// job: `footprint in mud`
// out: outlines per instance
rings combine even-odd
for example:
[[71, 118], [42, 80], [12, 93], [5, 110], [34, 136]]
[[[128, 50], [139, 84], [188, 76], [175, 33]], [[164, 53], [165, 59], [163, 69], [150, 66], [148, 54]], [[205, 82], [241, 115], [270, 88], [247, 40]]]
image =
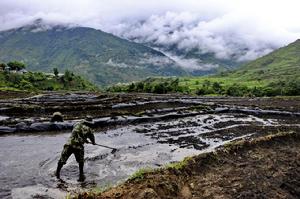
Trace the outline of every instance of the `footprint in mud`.
[[79, 182], [76, 180], [72, 181], [74, 180], [58, 179], [56, 182], [56, 188], [57, 188], [63, 191], [68, 192], [72, 190], [76, 190], [76, 188], [92, 188], [97, 186], [97, 183], [93, 180], [86, 180], [83, 182]]
[[47, 185], [51, 184], [56, 180], [55, 176], [55, 172], [59, 155], [57, 155], [53, 158], [49, 158], [40, 162], [39, 165], [39, 173], [40, 181], [39, 183], [47, 184]]
[[100, 154], [93, 157], [87, 157], [85, 158], [85, 162], [89, 161], [93, 161], [102, 160], [106, 158], [110, 155], [110, 153], [106, 153], [104, 154]]
[[[61, 179], [57, 179], [55, 175], [56, 168], [59, 155], [57, 155], [57, 156], [51, 159], [49, 158], [39, 163], [39, 178], [37, 178], [36, 183], [44, 186], [50, 188], [58, 189], [65, 192], [70, 191], [70, 189], [72, 189], [76, 187], [84, 187], [91, 186], [91, 187], [95, 185], [95, 181], [88, 181], [84, 182], [84, 184], [80, 182], [77, 182], [78, 176], [78, 167], [77, 163], [75, 163], [71, 162], [66, 165], [63, 168], [61, 172]], [[98, 157], [96, 156], [95, 160]]]

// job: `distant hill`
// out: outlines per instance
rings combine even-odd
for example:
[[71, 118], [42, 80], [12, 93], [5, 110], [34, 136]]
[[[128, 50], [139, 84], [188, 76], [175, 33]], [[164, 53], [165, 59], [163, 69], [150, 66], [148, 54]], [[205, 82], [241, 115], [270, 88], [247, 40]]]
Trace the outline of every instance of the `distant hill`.
[[228, 77], [235, 78], [240, 78], [244, 80], [252, 80], [271, 81], [278, 80], [299, 79], [300, 77], [300, 39], [284, 47], [278, 49], [269, 54], [248, 63], [242, 66], [238, 69], [228, 74]]
[[175, 46], [158, 46], [151, 43], [147, 43], [148, 46], [154, 46], [155, 48], [162, 49], [163, 52], [168, 52], [177, 57], [188, 62], [189, 60], [193, 60], [193, 62], [200, 67], [196, 67], [190, 66], [192, 70], [189, 70], [190, 75], [195, 76], [200, 76], [219, 73], [219, 72], [230, 71], [237, 68], [246, 62], [238, 61], [235, 60], [237, 59], [233, 57], [230, 59], [225, 59], [217, 58], [214, 53], [208, 52], [202, 52], [195, 48], [190, 50], [179, 49]]
[[180, 67], [171, 59], [162, 53], [146, 46], [125, 40], [104, 32], [90, 28], [80, 27], [53, 26], [45, 24], [42, 20], [37, 20], [33, 24], [10, 30], [0, 32], [0, 62], [7, 62], [11, 60], [17, 60], [25, 62], [29, 66], [29, 70], [51, 72], [56, 66], [62, 73], [65, 69], [69, 69], [79, 74], [100, 85], [106, 85], [112, 83], [123, 82], [137, 80], [150, 76], [163, 76], [186, 75], [186, 71]]
[[122, 85], [116, 85], [110, 88], [111, 91], [145, 92], [157, 92], [161, 93], [174, 92], [179, 92], [194, 93], [200, 95], [219, 95], [242, 96], [264, 96], [287, 95], [300, 95], [300, 40], [298, 40], [269, 54], [250, 62], [231, 72], [223, 72], [218, 75], [198, 77], [181, 77], [174, 85], [175, 79], [173, 78], [153, 78], [132, 84]]

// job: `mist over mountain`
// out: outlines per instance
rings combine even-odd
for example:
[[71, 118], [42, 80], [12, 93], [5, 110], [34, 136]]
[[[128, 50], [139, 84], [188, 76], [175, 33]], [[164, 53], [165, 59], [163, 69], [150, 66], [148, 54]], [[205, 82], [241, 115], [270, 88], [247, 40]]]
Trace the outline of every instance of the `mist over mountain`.
[[242, 66], [237, 70], [227, 74], [232, 78], [236, 78], [238, 77], [247, 80], [273, 81], [275, 80], [283, 82], [293, 81], [297, 80], [298, 82], [300, 79], [300, 38], [286, 46], [284, 46], [266, 55], [248, 63]]
[[1, 45], [0, 52], [0, 61], [5, 62], [12, 60], [17, 60], [25, 62], [28, 66], [30, 70], [52, 72], [52, 69], [56, 67], [62, 72], [67, 69], [69, 69], [83, 75], [90, 80], [100, 85], [137, 80], [149, 76], [163, 76], [184, 75], [188, 74], [171, 59], [162, 53], [146, 46], [125, 40], [99, 30], [90, 28], [50, 24], [45, 23], [41, 20], [36, 20], [35, 23], [18, 28], [0, 32], [0, 41]]
[[75, 1], [69, 0], [62, 1], [58, 0], [47, 0], [43, 1], [31, 0], [27, 1], [13, 0], [2, 0], [0, 4], [0, 31], [23, 26], [39, 18], [51, 24], [75, 24], [80, 27], [89, 27], [113, 34], [119, 37], [140, 43], [156, 49], [167, 55], [193, 74], [197, 75], [209, 73], [222, 69], [230, 69], [267, 54], [276, 49], [300, 38], [300, 26], [298, 22], [300, 15], [298, 9], [300, 2], [295, 0], [264, 1], [256, 0], [248, 1], [226, 0], [214, 0], [210, 1], [200, 0], [156, 0], [150, 1], [128, 0], [79, 0]]

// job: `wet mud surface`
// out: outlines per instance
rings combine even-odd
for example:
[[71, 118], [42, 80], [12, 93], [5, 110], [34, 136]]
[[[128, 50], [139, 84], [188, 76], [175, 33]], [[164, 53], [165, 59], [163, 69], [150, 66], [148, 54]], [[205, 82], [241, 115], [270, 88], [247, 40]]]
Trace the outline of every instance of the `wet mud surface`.
[[[299, 132], [300, 126], [299, 102], [297, 98], [282, 102], [278, 99], [270, 99], [268, 104], [265, 99], [251, 99], [256, 106], [251, 105], [248, 98], [209, 98], [174, 95], [122, 94], [115, 95], [109, 94], [85, 93], [46, 93], [42, 95], [20, 98], [0, 99], [0, 120], [0, 173], [0, 198], [64, 198], [66, 192], [77, 192], [98, 187], [104, 187], [120, 183], [126, 179], [138, 169], [148, 167], [161, 167], [171, 162], [181, 161], [184, 157], [211, 151], [231, 141], [243, 138], [248, 139], [287, 131]], [[99, 144], [104, 144], [120, 149], [113, 155], [110, 150], [96, 146], [85, 145], [85, 169], [87, 180], [83, 183], [78, 183], [78, 166], [73, 155], [62, 170], [61, 174], [64, 182], [57, 181], [53, 175], [62, 147], [70, 135], [73, 124], [88, 115], [92, 115], [95, 124], [96, 140]], [[64, 116], [66, 122], [58, 123], [50, 123], [51, 114], [59, 110]], [[262, 101], [261, 106], [252, 100]], [[270, 109], [266, 109], [266, 103]]]
[[165, 169], [149, 171], [143, 175], [143, 179], [131, 179], [119, 186], [112, 188], [101, 194], [87, 193], [80, 194], [81, 198], [96, 198], [100, 199], [105, 198], [135, 198], [139, 199], [146, 198], [204, 198], [285, 198], [296, 199], [300, 197], [300, 149], [300, 132], [296, 133], [278, 133], [271, 135], [232, 143], [221, 148], [214, 152], [202, 154], [186, 160], [186, 164], [180, 169], [170, 167]]

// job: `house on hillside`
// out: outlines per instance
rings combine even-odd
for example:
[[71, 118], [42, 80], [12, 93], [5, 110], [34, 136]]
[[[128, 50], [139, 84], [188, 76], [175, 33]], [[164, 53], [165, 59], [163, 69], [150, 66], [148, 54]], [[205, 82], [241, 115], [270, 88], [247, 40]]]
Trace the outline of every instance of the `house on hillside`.
[[24, 69], [20, 69], [22, 70], [17, 71], [17, 73], [22, 74], [28, 73], [28, 71]]
[[4, 69], [4, 71], [9, 72], [11, 71], [11, 68], [8, 66], [7, 65]]

